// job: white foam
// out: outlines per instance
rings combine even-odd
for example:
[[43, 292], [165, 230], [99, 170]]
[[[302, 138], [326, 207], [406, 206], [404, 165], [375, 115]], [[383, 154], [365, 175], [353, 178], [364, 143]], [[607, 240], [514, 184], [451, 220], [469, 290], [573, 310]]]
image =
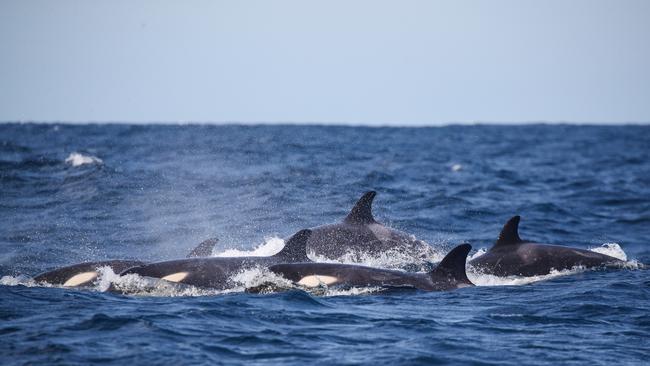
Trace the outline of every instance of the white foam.
[[469, 255], [467, 259], [467, 261], [470, 261], [479, 257], [483, 255], [487, 252], [487, 249], [483, 248], [481, 248], [477, 250], [477, 252], [472, 255]]
[[319, 293], [311, 293], [313, 294], [322, 296], [326, 297], [339, 296], [353, 296], [369, 294], [383, 290], [386, 288], [378, 287], [356, 287], [348, 288], [326, 287], [323, 292]]
[[241, 271], [230, 278], [233, 286], [228, 292], [241, 292], [255, 287], [273, 285], [280, 289], [298, 289], [309, 293], [316, 296], [352, 296], [371, 293], [382, 290], [382, 287], [361, 287], [343, 288], [336, 286], [330, 287], [325, 284], [313, 287], [296, 285], [291, 281], [281, 276], [270, 271], [264, 267], [257, 267]]
[[230, 280], [234, 286], [231, 291], [243, 291], [249, 288], [261, 286], [267, 284], [273, 284], [281, 288], [291, 288], [295, 287], [291, 281], [269, 270], [265, 267], [257, 267], [245, 269], [230, 277]]
[[0, 285], [11, 286], [16, 286], [20, 285], [28, 287], [41, 286], [41, 284], [35, 282], [31, 277], [22, 275], [18, 275], [16, 276], [4, 276], [0, 278]]
[[129, 274], [122, 276], [115, 274], [110, 267], [102, 267], [97, 270], [100, 274], [95, 289], [99, 291], [106, 291], [112, 285], [123, 293], [128, 295], [158, 297], [201, 296], [216, 295], [224, 292], [202, 289], [187, 285], [181, 285], [160, 279], [146, 277], [142, 277], [136, 274]]
[[82, 153], [72, 152], [65, 160], [65, 162], [72, 165], [74, 167], [76, 167], [87, 164], [101, 164], [104, 162], [100, 158], [93, 156], [80, 154]]
[[406, 266], [423, 266], [430, 262], [438, 262], [442, 260], [446, 253], [441, 251], [433, 250], [433, 254], [428, 253], [430, 258], [424, 259], [418, 254], [408, 253], [397, 249], [375, 254], [367, 253], [360, 253], [353, 251], [348, 251], [343, 255], [335, 259], [329, 258], [311, 252], [309, 256], [316, 262], [331, 263], [354, 264], [372, 267], [390, 269], [402, 269]]
[[95, 288], [99, 291], [103, 292], [107, 290], [110, 286], [113, 281], [117, 281], [120, 277], [119, 275], [114, 272], [110, 266], [106, 266], [97, 268], [98, 277], [95, 281]]
[[220, 253], [213, 254], [216, 257], [233, 257], [252, 256], [256, 257], [267, 256], [271, 256], [281, 251], [285, 244], [283, 239], [278, 237], [270, 237], [265, 240], [265, 242], [259, 245], [251, 250], [227, 249]]
[[598, 253], [610, 256], [619, 259], [623, 261], [627, 261], [627, 255], [618, 243], [604, 243], [599, 247], [589, 248], [589, 250]]
[[478, 286], [519, 286], [541, 281], [549, 280], [555, 278], [578, 273], [584, 271], [584, 268], [576, 268], [569, 270], [565, 270], [561, 271], [553, 270], [547, 275], [531, 276], [530, 277], [516, 276], [501, 277], [482, 273], [469, 265], [467, 268], [467, 275], [471, 282]]

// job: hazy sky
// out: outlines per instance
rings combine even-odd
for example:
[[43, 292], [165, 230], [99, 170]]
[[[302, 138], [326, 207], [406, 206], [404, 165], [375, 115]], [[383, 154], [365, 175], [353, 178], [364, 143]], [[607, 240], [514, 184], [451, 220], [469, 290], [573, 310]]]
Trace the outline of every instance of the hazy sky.
[[0, 121], [133, 121], [344, 122], [370, 124], [431, 124], [479, 121], [554, 121], [597, 122], [650, 121], [650, 1], [568, 1], [305, 1], [52, 1], [0, 0]]

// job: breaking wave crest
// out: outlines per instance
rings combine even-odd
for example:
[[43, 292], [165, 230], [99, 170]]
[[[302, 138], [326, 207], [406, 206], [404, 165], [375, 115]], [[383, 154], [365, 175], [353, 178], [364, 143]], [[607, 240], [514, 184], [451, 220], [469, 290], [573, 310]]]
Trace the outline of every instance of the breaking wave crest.
[[88, 164], [102, 164], [103, 160], [97, 157], [90, 155], [84, 155], [80, 153], [73, 152], [65, 159], [65, 163], [72, 165], [74, 167], [76, 167]]

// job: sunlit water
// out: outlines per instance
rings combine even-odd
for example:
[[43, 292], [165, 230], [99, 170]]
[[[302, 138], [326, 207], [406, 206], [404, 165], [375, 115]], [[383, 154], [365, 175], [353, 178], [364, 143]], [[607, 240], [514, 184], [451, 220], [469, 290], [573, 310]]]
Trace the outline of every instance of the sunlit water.
[[[127, 363], [150, 364], [190, 363], [267, 364], [343, 363], [422, 364], [438, 363], [491, 364], [643, 364], [650, 356], [650, 276], [640, 263], [650, 263], [650, 128], [546, 126], [509, 127], [455, 127], [415, 129], [319, 127], [0, 125], [0, 324], [2, 364], [44, 363], [49, 364]], [[31, 276], [48, 269], [88, 260], [131, 258], [153, 261], [183, 257], [193, 246], [210, 237], [220, 238], [213, 256], [271, 255], [283, 248], [283, 238], [300, 229], [339, 220], [364, 191], [378, 190], [374, 212], [379, 221], [411, 233], [433, 245], [436, 262], [457, 243], [471, 242], [476, 257], [490, 247], [504, 222], [513, 215], [522, 214], [521, 235], [527, 239], [587, 248], [629, 261], [626, 269], [601, 271], [577, 269], [531, 278], [486, 276], [469, 268], [468, 274], [478, 287], [438, 293], [372, 288], [299, 288], [260, 267], [233, 275], [231, 289], [215, 291], [162, 283], [133, 275], [119, 277], [106, 267], [90, 290], [74, 290], [34, 283]], [[400, 269], [415, 259], [406, 253], [392, 252], [373, 257], [350, 254], [338, 261]], [[271, 282], [284, 291], [251, 295], [247, 290]], [[130, 297], [103, 292], [112, 285], [128, 290]], [[312, 253], [313, 260], [332, 261]]]

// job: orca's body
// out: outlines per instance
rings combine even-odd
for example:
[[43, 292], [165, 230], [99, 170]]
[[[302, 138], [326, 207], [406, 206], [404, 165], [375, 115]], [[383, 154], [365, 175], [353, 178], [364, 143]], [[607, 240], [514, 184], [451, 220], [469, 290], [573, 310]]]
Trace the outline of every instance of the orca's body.
[[269, 267], [271, 271], [284, 277], [299, 285], [307, 287], [316, 287], [321, 285], [353, 287], [408, 287], [426, 291], [445, 291], [474, 285], [467, 277], [465, 270], [466, 258], [472, 247], [468, 244], [462, 244], [453, 249], [440, 263], [433, 271], [426, 273], [413, 273], [354, 265], [330, 263], [306, 263], [280, 264]]
[[498, 239], [492, 248], [484, 254], [470, 261], [470, 265], [482, 273], [498, 276], [530, 276], [545, 275], [554, 270], [566, 270], [578, 267], [587, 268], [621, 266], [626, 262], [619, 259], [606, 255], [587, 250], [556, 245], [536, 243], [522, 240], [519, 236], [518, 231], [520, 216], [515, 216], [508, 221], [503, 228]]
[[411, 255], [415, 258], [424, 259], [429, 259], [435, 254], [432, 248], [426, 243], [409, 234], [385, 226], [375, 220], [372, 214], [372, 203], [376, 195], [376, 191], [368, 191], [361, 197], [343, 221], [336, 223], [311, 228], [312, 234], [308, 242], [308, 250], [318, 256], [336, 260], [351, 254], [359, 256], [364, 254], [375, 255], [384, 253], [398, 252]]
[[304, 262], [309, 260], [306, 254], [307, 241], [311, 233], [310, 230], [302, 230], [287, 240], [283, 249], [278, 253], [272, 256], [262, 257], [225, 257], [193, 258], [160, 262], [141, 265], [130, 268], [122, 272], [122, 276], [131, 274], [162, 279], [171, 282], [204, 288], [219, 289], [226, 289], [232, 286], [230, 282], [231, 277], [245, 270], [260, 267], [267, 267], [271, 265], [281, 263]]
[[[37, 282], [43, 282], [54, 285], [61, 285], [67, 287], [77, 287], [90, 286], [96, 280], [99, 275], [99, 269], [105, 267], [110, 267], [114, 273], [120, 273], [125, 270], [132, 267], [144, 264], [142, 261], [128, 260], [109, 260], [103, 261], [85, 262], [60, 268], [39, 274], [32, 279]], [[188, 254], [188, 258], [209, 256], [218, 241], [215, 237], [202, 242]]]

